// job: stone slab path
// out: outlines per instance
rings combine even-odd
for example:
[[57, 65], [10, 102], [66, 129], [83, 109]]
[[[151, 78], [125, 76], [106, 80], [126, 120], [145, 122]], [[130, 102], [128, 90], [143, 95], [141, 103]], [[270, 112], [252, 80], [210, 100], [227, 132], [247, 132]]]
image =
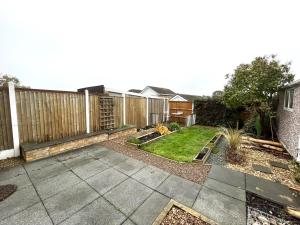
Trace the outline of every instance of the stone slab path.
[[[8, 198], [0, 203], [0, 225], [8, 224], [13, 225], [26, 224], [47, 225], [66, 224], [105, 225], [151, 225], [171, 199], [190, 207], [222, 225], [246, 225], [246, 190], [260, 192], [270, 184], [262, 183], [241, 173], [217, 166], [213, 166], [203, 186], [174, 175], [99, 145], [94, 145], [86, 148], [71, 152], [51, 158], [0, 171], [0, 184], [18, 184], [18, 190]], [[292, 203], [298, 204], [298, 199], [283, 188], [273, 192], [279, 197], [283, 190], [289, 197]]]

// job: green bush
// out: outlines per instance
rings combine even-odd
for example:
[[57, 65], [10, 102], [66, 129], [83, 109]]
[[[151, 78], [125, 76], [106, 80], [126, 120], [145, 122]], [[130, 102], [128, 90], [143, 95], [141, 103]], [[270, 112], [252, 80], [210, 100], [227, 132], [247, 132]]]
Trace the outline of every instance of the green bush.
[[127, 140], [127, 142], [135, 144], [137, 144], [137, 145], [142, 143], [141, 140], [135, 137], [129, 137]]
[[179, 124], [175, 122], [173, 122], [169, 124], [168, 129], [171, 131], [180, 130], [181, 128]]

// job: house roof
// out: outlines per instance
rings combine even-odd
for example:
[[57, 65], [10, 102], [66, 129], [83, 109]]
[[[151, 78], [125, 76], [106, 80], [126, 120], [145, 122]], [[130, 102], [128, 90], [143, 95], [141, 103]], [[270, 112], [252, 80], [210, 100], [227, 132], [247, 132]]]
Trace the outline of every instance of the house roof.
[[175, 97], [176, 96], [180, 96], [190, 102], [193, 102], [198, 99], [203, 99], [203, 96], [191, 95], [187, 94], [183, 94], [177, 93], [179, 94], [174, 95], [171, 99]]
[[287, 85], [283, 87], [283, 89], [297, 86], [300, 86], [300, 79], [296, 80]]
[[160, 87], [150, 86], [145, 87], [148, 88], [146, 87], [150, 88], [159, 94], [166, 95], [171, 95], [176, 94], [176, 93], [169, 89]]
[[128, 91], [128, 92], [139, 93], [141, 93], [142, 90], [138, 89], [131, 89], [129, 90]]

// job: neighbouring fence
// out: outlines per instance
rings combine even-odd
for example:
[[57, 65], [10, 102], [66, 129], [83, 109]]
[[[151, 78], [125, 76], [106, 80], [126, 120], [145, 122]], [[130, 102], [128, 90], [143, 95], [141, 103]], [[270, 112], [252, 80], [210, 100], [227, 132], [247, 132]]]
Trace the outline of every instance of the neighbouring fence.
[[12, 128], [11, 123], [10, 108], [9, 101], [8, 88], [3, 88], [1, 89], [0, 90], [0, 150], [13, 148]]
[[[82, 92], [59, 91], [19, 88], [15, 88], [15, 102], [17, 114], [17, 124], [19, 136], [19, 143], [41, 143], [68, 137], [80, 135], [87, 133], [86, 94]], [[126, 124], [130, 125], [134, 125], [138, 128], [142, 128], [148, 125], [152, 125], [167, 119], [165, 107], [167, 100], [142, 96], [136, 96], [129, 94], [123, 94], [122, 97], [116, 96], [107, 96], [92, 94], [88, 94], [89, 124], [88, 124], [90, 132], [96, 132], [103, 129], [103, 121], [109, 116], [113, 121], [113, 128], [117, 128]], [[0, 150], [10, 149], [14, 147], [13, 145], [12, 124], [10, 111], [9, 94], [8, 88], [0, 88]], [[112, 107], [108, 116], [107, 111], [103, 112], [103, 98], [111, 98]]]

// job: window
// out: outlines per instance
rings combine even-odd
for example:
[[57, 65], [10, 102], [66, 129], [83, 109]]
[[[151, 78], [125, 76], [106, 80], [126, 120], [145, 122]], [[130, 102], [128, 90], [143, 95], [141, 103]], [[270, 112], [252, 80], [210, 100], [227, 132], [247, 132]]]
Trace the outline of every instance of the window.
[[284, 108], [289, 110], [293, 109], [293, 107], [294, 89], [288, 89], [285, 91], [284, 102]]

